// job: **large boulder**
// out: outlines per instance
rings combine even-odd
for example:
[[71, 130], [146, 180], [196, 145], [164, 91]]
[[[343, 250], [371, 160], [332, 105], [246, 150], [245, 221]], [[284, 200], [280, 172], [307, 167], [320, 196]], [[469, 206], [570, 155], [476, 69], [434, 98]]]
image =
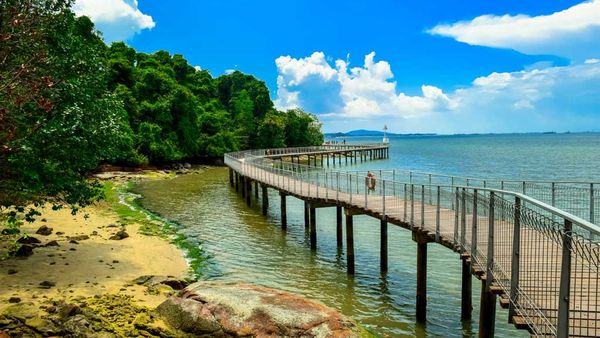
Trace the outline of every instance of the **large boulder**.
[[209, 282], [199, 282], [191, 285], [163, 303], [157, 309], [159, 315], [172, 327], [189, 333], [214, 337], [324, 337], [363, 337], [363, 330], [334, 310], [322, 304], [285, 292], [251, 285]]

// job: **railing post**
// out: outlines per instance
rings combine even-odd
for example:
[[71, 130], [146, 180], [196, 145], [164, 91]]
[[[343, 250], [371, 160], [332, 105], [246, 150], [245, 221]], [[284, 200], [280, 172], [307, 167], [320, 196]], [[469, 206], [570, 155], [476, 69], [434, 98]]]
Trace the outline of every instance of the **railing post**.
[[[453, 202], [458, 202], [458, 199], [456, 199], [452, 201], [452, 210], [456, 210], [457, 212], [458, 208], [458, 204]], [[454, 191], [454, 178], [452, 175], [451, 180], [451, 187]]]
[[564, 222], [564, 232], [562, 236], [562, 245], [563, 243], [562, 253], [559, 296], [557, 332], [557, 337], [562, 338], [568, 337], [569, 333], [570, 289], [571, 265], [572, 228], [572, 221], [565, 219]]
[[513, 318], [516, 314], [516, 308], [518, 300], [518, 293], [520, 273], [520, 239], [521, 217], [521, 200], [519, 197], [515, 197], [513, 233], [511, 268], [511, 283], [510, 292], [509, 315], [508, 314], [509, 323], [513, 323]]
[[472, 218], [472, 222], [471, 255], [473, 258], [473, 263], [477, 264], [476, 260], [477, 256], [477, 240], [478, 228], [477, 205], [477, 189], [474, 189], [473, 194], [473, 203]]
[[336, 192], [336, 201], [340, 202], [339, 201], [340, 184], [339, 177], [339, 172], [336, 172], [336, 187], [337, 185]]
[[383, 213], [383, 217], [385, 220], [386, 216], [386, 204], [385, 187], [385, 180], [382, 180], [382, 199], [383, 207], [382, 205]]
[[556, 207], [556, 191], [555, 182], [552, 182], [551, 185], [551, 205], [555, 207]]
[[594, 183], [590, 183], [590, 222], [593, 223], [595, 222], [594, 206], [595, 202], [594, 189]]
[[314, 174], [317, 176], [315, 176], [316, 192], [316, 197], [319, 198], [319, 174], [318, 172]]
[[421, 194], [421, 228], [424, 228], [425, 226], [425, 185], [421, 185], [422, 189]]
[[428, 186], [429, 194], [429, 203], [431, 206], [432, 202], [432, 197], [431, 188], [432, 180], [432, 176], [430, 173], [428, 178], [429, 182], [429, 188]]
[[410, 191], [411, 199], [411, 208], [410, 221], [411, 229], [414, 225], [414, 184], [411, 184], [411, 193]]
[[494, 252], [494, 247], [495, 215], [495, 193], [491, 190], [489, 198], [488, 219], [489, 220], [488, 229], [487, 257], [486, 278], [486, 287], [489, 292], [490, 288], [493, 279]]
[[454, 198], [455, 204], [454, 202], [455, 208], [455, 215], [454, 234], [454, 245], [457, 246], [458, 244], [458, 236], [459, 218], [460, 206], [459, 208], [460, 197], [459, 188], [457, 187], [458, 188], [454, 188], [455, 192], [455, 200]]
[[465, 188], [462, 189], [461, 214], [461, 243], [460, 241], [462, 251], [464, 252], [465, 250], [465, 241], [466, 233], [465, 235], [466, 225], [466, 192]]
[[404, 191], [403, 200], [404, 204], [403, 213], [403, 219], [405, 223], [407, 221], [408, 203], [407, 189], [407, 185], [405, 182], [404, 185]]
[[352, 181], [351, 174], [349, 174], [347, 175], [348, 179], [349, 195], [349, 201], [351, 205], [352, 203], [352, 197], [353, 193], [352, 188]]
[[326, 197], [325, 195], [326, 200], [329, 200], [329, 196], [328, 181], [328, 174], [326, 171], [325, 176], [325, 181]]
[[[392, 180], [395, 182], [396, 181], [395, 176], [395, 168], [392, 172]], [[393, 193], [394, 197], [396, 195], [395, 186], [395, 185], [394, 183]]]
[[441, 205], [440, 200], [441, 195], [440, 190], [440, 186], [437, 186], [436, 193], [436, 231], [435, 238], [438, 243], [440, 239], [440, 203]]
[[[368, 199], [367, 194], [368, 196], [368, 193], [367, 178], [365, 178], [365, 185], [364, 185], [365, 187], [364, 192], [365, 190], [365, 195], [363, 196], [365, 196], [364, 200], [365, 204], [365, 210], [367, 207]], [[368, 182], [369, 184], [372, 182]], [[370, 178], [369, 179], [370, 181]]]

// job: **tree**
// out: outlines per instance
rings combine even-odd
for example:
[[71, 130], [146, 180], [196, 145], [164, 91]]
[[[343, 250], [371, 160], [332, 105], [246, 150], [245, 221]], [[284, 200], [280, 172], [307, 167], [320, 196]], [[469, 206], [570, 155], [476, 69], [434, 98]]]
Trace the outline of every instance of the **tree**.
[[323, 136], [320, 130], [321, 129], [321, 125], [316, 117], [303, 111], [300, 109], [293, 109], [286, 112], [285, 144], [289, 147], [297, 147], [311, 145], [318, 145], [323, 143]]
[[258, 140], [259, 142], [257, 146], [261, 148], [277, 148], [286, 146], [285, 141], [285, 133], [286, 121], [284, 115], [273, 112], [267, 114], [261, 123], [258, 129]]
[[97, 184], [87, 182], [85, 174], [96, 167], [101, 160], [113, 157], [119, 149], [118, 142], [127, 131], [123, 119], [125, 115], [121, 101], [107, 90], [107, 79], [105, 53], [106, 47], [95, 31], [92, 22], [86, 17], [77, 18], [69, 9], [70, 1], [45, 0], [0, 1], [0, 38], [10, 42], [1, 48], [0, 81], [0, 119], [2, 124], [0, 162], [0, 207], [16, 206], [18, 210], [23, 210], [26, 204], [49, 202], [55, 204], [66, 203], [75, 208], [88, 204], [102, 196]]

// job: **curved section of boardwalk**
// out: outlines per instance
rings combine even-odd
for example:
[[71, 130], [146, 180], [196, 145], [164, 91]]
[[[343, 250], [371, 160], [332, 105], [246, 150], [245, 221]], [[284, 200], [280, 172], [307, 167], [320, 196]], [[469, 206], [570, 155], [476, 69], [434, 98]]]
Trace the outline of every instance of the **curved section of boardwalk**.
[[[521, 193], [480, 187], [437, 184], [430, 182], [419, 184], [386, 177], [373, 182], [362, 173], [329, 170], [300, 163], [332, 156], [335, 164], [337, 153], [339, 166], [343, 155], [348, 160], [386, 158], [388, 153], [388, 145], [376, 144], [359, 145], [333, 145], [316, 147], [257, 150], [227, 154], [224, 161], [242, 182], [242, 194], [249, 198], [252, 181], [261, 185], [263, 190], [263, 211], [268, 202], [266, 191], [269, 187], [280, 191], [282, 198], [282, 222], [285, 227], [285, 196], [290, 195], [305, 200], [307, 221], [311, 234], [311, 246], [316, 247], [314, 207], [336, 207], [338, 211], [338, 245], [342, 244], [341, 231], [341, 209], [344, 209], [347, 231], [346, 245], [348, 273], [354, 273], [354, 259], [352, 229], [352, 215], [365, 214], [381, 219], [381, 258], [382, 270], [387, 270], [387, 226], [388, 222], [412, 231], [414, 239], [417, 243], [417, 321], [424, 321], [426, 301], [426, 263], [427, 243], [436, 242], [458, 252], [463, 262], [463, 302], [460, 317], [470, 320], [471, 272], [482, 280], [480, 336], [493, 335], [496, 296], [500, 295], [500, 304], [509, 309], [509, 320], [519, 328], [528, 329], [534, 336], [585, 337], [600, 336], [600, 281], [599, 275], [600, 247], [594, 239], [600, 232], [596, 225]], [[367, 188], [374, 183], [374, 189]]]

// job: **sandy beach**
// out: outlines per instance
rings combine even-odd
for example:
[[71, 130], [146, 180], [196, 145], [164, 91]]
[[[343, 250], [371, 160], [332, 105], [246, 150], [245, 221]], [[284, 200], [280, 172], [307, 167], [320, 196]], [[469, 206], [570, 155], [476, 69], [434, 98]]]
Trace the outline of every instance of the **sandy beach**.
[[[68, 207], [54, 212], [49, 206], [35, 222], [21, 225], [21, 236], [40, 243], [31, 244], [34, 253], [27, 257], [13, 257], [0, 261], [0, 317], [16, 309], [29, 309], [30, 315], [42, 316], [47, 315], [44, 311], [51, 302], [80, 302], [87, 299], [118, 296], [120, 300], [127, 300], [134, 306], [150, 310], [159, 305], [174, 291], [168, 287], [149, 290], [148, 285], [140, 285], [131, 282], [142, 276], [170, 276], [176, 279], [190, 278], [188, 265], [183, 252], [165, 237], [144, 235], [140, 229], [142, 225], [132, 221], [123, 222], [110, 203], [103, 201], [79, 211], [75, 216]], [[0, 244], [0, 250], [5, 253], [10, 243], [5, 235]], [[43, 226], [52, 229], [45, 234], [35, 234]]]

